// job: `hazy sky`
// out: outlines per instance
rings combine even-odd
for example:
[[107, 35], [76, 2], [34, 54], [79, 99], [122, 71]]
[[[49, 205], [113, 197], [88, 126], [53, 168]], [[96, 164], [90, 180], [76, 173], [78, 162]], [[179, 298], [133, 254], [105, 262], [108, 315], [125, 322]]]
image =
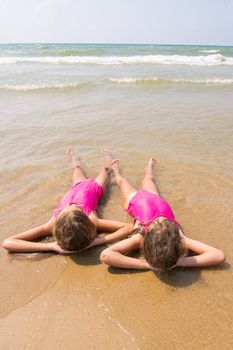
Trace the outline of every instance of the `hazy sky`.
[[206, 44], [233, 45], [233, 0], [0, 0], [0, 42], [37, 42], [112, 43], [133, 43], [190, 44]]

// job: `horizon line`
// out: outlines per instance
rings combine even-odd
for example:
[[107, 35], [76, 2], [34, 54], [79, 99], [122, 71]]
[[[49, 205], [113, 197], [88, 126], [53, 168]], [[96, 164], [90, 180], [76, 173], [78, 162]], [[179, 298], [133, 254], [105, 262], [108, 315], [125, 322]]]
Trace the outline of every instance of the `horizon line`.
[[213, 44], [182, 44], [160, 43], [131, 43], [111, 42], [113, 43], [107, 42], [99, 42], [95, 43], [91, 42], [43, 42], [37, 41], [39, 42], [0, 42], [0, 45], [32, 45], [36, 44], [36, 45], [40, 44], [55, 45], [138, 45], [142, 46], [142, 45], [146, 46], [150, 45], [157, 46], [198, 46], [221, 47], [233, 47], [233, 45]]

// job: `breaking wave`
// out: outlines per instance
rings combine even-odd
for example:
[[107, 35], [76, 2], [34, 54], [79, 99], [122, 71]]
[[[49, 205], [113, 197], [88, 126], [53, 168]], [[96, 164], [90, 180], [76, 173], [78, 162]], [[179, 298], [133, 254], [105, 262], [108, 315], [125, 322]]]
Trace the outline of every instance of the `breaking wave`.
[[217, 85], [226, 85], [233, 84], [233, 79], [221, 79], [217, 78], [209, 79], [171, 79], [155, 77], [151, 77], [147, 78], [143, 78], [109, 78], [108, 80], [111, 82], [121, 84], [144, 84], [148, 83], [149, 84], [170, 83], [185, 83], [196, 84]]
[[80, 88], [80, 87], [88, 85], [90, 83], [86, 83], [79, 82], [75, 83], [68, 83], [48, 84], [41, 84], [35, 85], [37, 84], [18, 85], [9, 85], [11, 84], [0, 85], [0, 90], [4, 90], [21, 91], [27, 91], [46, 90], [50, 90], [54, 89], [59, 90], [71, 88]]
[[220, 50], [208, 49], [202, 49], [204, 50], [201, 50], [198, 52], [207, 53], [215, 54], [220, 52]]
[[147, 64], [182, 65], [194, 65], [205, 66], [228, 65], [233, 65], [233, 57], [227, 57], [220, 54], [212, 54], [210, 55], [193, 56], [183, 55], [148, 55], [126, 56], [63, 56], [49, 57], [45, 56], [31, 57], [27, 56], [9, 57], [0, 57], [0, 64], [34, 63], [57, 64], [88, 64], [109, 65], [132, 64]]

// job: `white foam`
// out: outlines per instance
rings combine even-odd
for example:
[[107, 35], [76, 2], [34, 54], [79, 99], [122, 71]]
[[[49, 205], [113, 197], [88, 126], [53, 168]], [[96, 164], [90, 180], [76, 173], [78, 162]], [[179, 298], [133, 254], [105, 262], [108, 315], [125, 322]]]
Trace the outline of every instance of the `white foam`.
[[198, 52], [207, 53], [214, 53], [212, 54], [218, 53], [221, 51], [219, 50], [208, 49], [210, 50], [206, 49], [203, 49], [205, 50], [201, 50]]
[[170, 55], [160, 55], [126, 56], [76, 56], [54, 57], [27, 57], [29, 56], [21, 57], [0, 57], [0, 64], [34, 63], [59, 64], [92, 64], [109, 65], [132, 64], [151, 64], [184, 65], [199, 65], [204, 66], [227, 65], [233, 65], [233, 57], [226, 57], [220, 54], [210, 54], [212, 55], [200, 56]]
[[119, 83], [125, 83], [127, 84], [141, 82], [153, 81], [157, 81], [160, 79], [158, 78], [118, 78], [120, 79], [114, 78], [109, 78], [108, 80], [112, 82]]
[[87, 84], [88, 83], [84, 83], [79, 82], [75, 83], [67, 83], [61, 84], [63, 83], [57, 84], [41, 84], [35, 85], [37, 84], [18, 85], [11, 85], [7, 84], [3, 85], [0, 85], [0, 89], [3, 90], [23, 91], [43, 90], [50, 89], [58, 89], [73, 88], [80, 87]]
[[111, 82], [121, 84], [127, 84], [148, 83], [163, 83], [161, 82], [168, 83], [189, 83], [197, 84], [218, 85], [226, 85], [233, 84], [233, 78], [231, 79], [222, 79], [218, 78], [208, 79], [173, 79], [154, 77], [140, 77], [136, 78], [109, 78], [108, 80]]
[[192, 83], [201, 84], [218, 85], [224, 85], [233, 84], [233, 79], [222, 79], [216, 78], [214, 79], [175, 79], [172, 81], [177, 82]]

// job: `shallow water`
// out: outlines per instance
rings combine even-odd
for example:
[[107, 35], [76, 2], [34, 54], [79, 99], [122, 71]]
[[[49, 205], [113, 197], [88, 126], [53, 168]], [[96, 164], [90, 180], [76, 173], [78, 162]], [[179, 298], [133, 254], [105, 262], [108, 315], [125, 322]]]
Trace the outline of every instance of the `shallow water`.
[[[101, 148], [109, 148], [120, 160], [122, 171], [135, 186], [139, 187], [147, 160], [153, 154], [158, 160], [156, 177], [163, 196], [169, 200], [187, 235], [222, 249], [227, 256], [227, 262], [222, 267], [206, 269], [179, 269], [159, 277], [150, 272], [139, 272], [109, 268], [99, 263], [100, 247], [79, 255], [67, 257], [50, 254], [10, 255], [1, 249], [1, 334], [0, 346], [4, 349], [52, 348], [61, 349], [93, 348], [130, 349], [172, 348], [231, 349], [233, 344], [232, 331], [232, 241], [231, 237], [232, 227], [233, 170], [232, 157], [233, 106], [232, 93], [233, 69], [229, 61], [212, 55], [233, 56], [230, 48], [188, 47], [111, 47], [101, 46], [57, 47], [50, 45], [45, 47], [43, 55], [33, 47], [12, 47], [0, 51], [2, 57], [21, 57], [17, 63], [5, 64], [0, 61], [0, 96], [1, 108], [0, 121], [1, 145], [0, 172], [1, 239], [48, 220], [57, 202], [68, 188], [71, 180], [70, 166], [65, 155], [66, 148], [71, 144], [82, 157], [89, 176], [95, 176], [102, 163]], [[113, 57], [149, 56], [169, 55], [169, 64], [164, 65], [164, 58], [158, 63], [123, 64], [79, 63], [80, 56], [103, 57], [105, 61]], [[102, 207], [104, 217], [131, 221], [122, 208], [118, 189], [112, 184], [109, 197]], [[74, 57], [76, 64], [64, 63], [22, 62], [22, 57]], [[181, 64], [181, 56], [208, 56], [207, 61], [198, 58], [200, 64]], [[69, 50], [62, 55], [58, 51]]]

